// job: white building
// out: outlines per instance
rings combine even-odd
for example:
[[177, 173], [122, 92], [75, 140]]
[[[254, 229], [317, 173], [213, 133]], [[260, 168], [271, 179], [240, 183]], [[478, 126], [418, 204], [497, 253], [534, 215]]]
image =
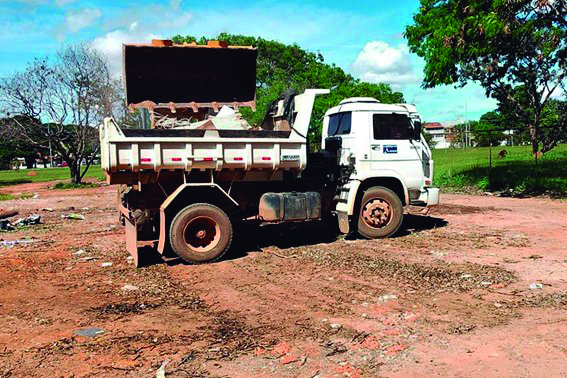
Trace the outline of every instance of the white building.
[[435, 144], [430, 148], [441, 149], [448, 148], [451, 146], [453, 125], [444, 125], [438, 122], [423, 123], [425, 124], [423, 126], [428, 133], [432, 135], [432, 140]]

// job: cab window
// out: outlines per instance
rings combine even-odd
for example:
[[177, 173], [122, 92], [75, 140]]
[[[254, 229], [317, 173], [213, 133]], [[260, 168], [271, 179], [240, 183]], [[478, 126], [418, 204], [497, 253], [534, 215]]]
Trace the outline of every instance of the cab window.
[[350, 134], [351, 130], [351, 112], [341, 112], [343, 113], [338, 113], [330, 115], [329, 118], [328, 136], [343, 135]]
[[385, 140], [389, 139], [396, 140], [411, 139], [413, 135], [413, 129], [409, 117], [403, 114], [397, 114], [394, 113], [390, 114], [373, 114], [373, 138], [376, 140]]

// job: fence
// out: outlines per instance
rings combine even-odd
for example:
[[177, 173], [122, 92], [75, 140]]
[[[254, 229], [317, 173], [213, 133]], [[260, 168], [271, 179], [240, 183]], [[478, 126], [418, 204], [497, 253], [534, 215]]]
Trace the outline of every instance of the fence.
[[[446, 138], [448, 148], [434, 149], [433, 154], [435, 162], [435, 183], [443, 187], [460, 189], [471, 188], [485, 191], [489, 190], [500, 191], [509, 190], [523, 192], [549, 192], [563, 194], [567, 194], [567, 144], [561, 144], [543, 155], [533, 154], [531, 144], [526, 140], [525, 135], [519, 135], [518, 130], [504, 129], [489, 129], [491, 130], [473, 131], [460, 130], [447, 133]], [[487, 147], [478, 147], [479, 144]]]

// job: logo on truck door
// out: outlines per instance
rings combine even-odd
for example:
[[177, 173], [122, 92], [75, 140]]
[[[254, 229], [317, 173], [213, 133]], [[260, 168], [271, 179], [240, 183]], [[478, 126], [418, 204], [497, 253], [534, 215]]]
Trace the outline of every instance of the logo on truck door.
[[384, 145], [383, 148], [383, 153], [386, 154], [397, 154], [397, 145]]

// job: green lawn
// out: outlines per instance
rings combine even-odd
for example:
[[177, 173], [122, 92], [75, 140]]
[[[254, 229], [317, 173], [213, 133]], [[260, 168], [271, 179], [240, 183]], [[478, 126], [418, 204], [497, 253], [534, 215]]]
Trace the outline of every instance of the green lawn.
[[[513, 189], [518, 191], [539, 192], [551, 192], [562, 195], [567, 195], [567, 144], [562, 144], [547, 153], [539, 159], [536, 165], [529, 146], [500, 147], [492, 147], [492, 170], [489, 169], [489, 148], [479, 148], [457, 149], [459, 148], [433, 150], [433, 157], [435, 162], [434, 183], [444, 189], [463, 190], [475, 189], [480, 190], [500, 190]], [[509, 153], [504, 159], [497, 158], [498, 154], [503, 148]]]
[[[0, 171], [0, 187], [18, 184], [36, 182], [40, 182], [62, 180], [70, 180], [70, 171], [68, 167], [64, 167], [60, 168], [42, 168], [27, 170], [29, 169], [24, 169], [17, 171], [14, 170]], [[94, 178], [97, 180], [104, 180], [104, 174], [99, 164], [95, 166], [91, 166], [84, 178]], [[29, 174], [33, 172], [36, 174]]]

